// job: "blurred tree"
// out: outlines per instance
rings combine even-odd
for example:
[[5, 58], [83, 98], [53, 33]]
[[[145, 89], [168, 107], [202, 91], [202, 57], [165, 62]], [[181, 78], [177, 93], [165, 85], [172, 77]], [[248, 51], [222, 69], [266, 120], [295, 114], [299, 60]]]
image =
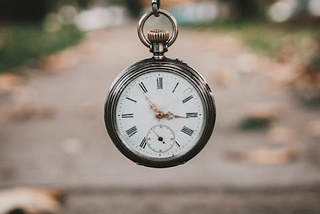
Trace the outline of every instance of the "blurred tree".
[[0, 20], [5, 21], [38, 21], [43, 19], [47, 11], [47, 5], [45, 0], [1, 0], [0, 3]]
[[218, 1], [230, 3], [232, 5], [234, 14], [232, 14], [235, 18], [240, 19], [260, 19], [265, 17], [266, 8], [276, 1], [277, 0], [220, 0]]
[[[141, 14], [143, 8], [143, 4], [142, 0], [111, 0], [111, 3], [117, 4], [121, 4], [125, 6], [129, 11], [130, 15], [134, 18], [138, 18]], [[151, 5], [151, 0], [150, 3]]]
[[29, 21], [38, 22], [43, 20], [47, 14], [52, 11], [56, 11], [60, 6], [68, 4], [76, 6], [81, 8], [85, 8], [89, 6], [89, 5], [98, 0], [0, 0], [0, 21], [17, 21], [21, 22]]
[[77, 0], [78, 6], [82, 8], [88, 8], [92, 1], [93, 0]]

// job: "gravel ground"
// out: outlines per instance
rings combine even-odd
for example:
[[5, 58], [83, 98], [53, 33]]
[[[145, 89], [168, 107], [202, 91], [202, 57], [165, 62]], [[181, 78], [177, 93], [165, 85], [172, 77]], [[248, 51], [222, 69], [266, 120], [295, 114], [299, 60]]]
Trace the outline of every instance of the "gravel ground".
[[145, 214], [149, 213], [156, 214], [167, 214], [171, 213], [182, 214], [227, 214], [231, 213], [244, 214], [316, 214], [320, 212], [320, 191], [300, 191], [280, 192], [258, 192], [254, 193], [250, 192], [212, 192], [208, 191], [202, 192], [192, 191], [188, 192], [155, 192], [149, 191], [145, 192], [141, 192], [97, 194], [71, 194], [66, 207], [59, 214], [85, 214], [89, 213], [102, 214], [110, 213], [115, 214]]
[[[263, 57], [253, 54], [236, 40], [225, 35], [216, 35], [211, 32], [182, 30], [176, 44], [170, 48], [167, 56], [171, 58], [179, 58], [186, 61], [206, 78], [214, 93], [217, 106], [217, 121], [214, 133], [208, 144], [200, 154], [185, 165], [169, 169], [158, 170], [137, 166], [120, 154], [111, 141], [106, 132], [103, 120], [103, 108], [106, 95], [111, 83], [123, 69], [139, 60], [151, 57], [150, 53], [140, 42], [136, 34], [136, 25], [129, 24], [120, 28], [110, 29], [89, 34], [87, 40], [79, 46], [47, 61], [43, 69], [25, 71], [27, 77], [9, 100], [7, 96], [0, 96], [0, 187], [32, 186], [37, 187], [57, 187], [76, 190], [87, 189], [89, 193], [83, 192], [71, 191], [67, 205], [61, 212], [69, 214], [94, 213], [130, 214], [195, 213], [201, 214], [210, 213], [273, 213], [320, 213], [319, 192], [313, 190], [320, 185], [319, 148], [319, 136], [313, 136], [307, 128], [311, 120], [320, 120], [318, 109], [307, 109], [296, 101], [288, 91], [280, 87], [272, 79], [279, 70], [278, 65]], [[277, 118], [270, 130], [254, 132], [238, 130], [237, 125], [253, 109], [258, 111], [267, 107], [267, 112], [277, 113]], [[230, 192], [200, 191], [205, 189], [250, 189], [254, 192]], [[94, 192], [100, 189], [120, 189], [124, 191]], [[278, 191], [265, 192], [258, 190], [271, 188]], [[190, 191], [173, 191], [176, 189], [190, 189]], [[166, 191], [152, 191], [163, 187]], [[281, 188], [291, 190], [282, 192]], [[7, 109], [15, 111], [7, 113]]]

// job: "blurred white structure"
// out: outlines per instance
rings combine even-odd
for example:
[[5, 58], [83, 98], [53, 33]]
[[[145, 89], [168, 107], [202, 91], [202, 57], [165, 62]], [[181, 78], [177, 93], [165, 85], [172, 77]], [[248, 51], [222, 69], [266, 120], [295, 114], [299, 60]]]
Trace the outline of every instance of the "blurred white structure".
[[271, 20], [277, 22], [284, 22], [289, 20], [293, 18], [306, 17], [319, 17], [320, 15], [320, 0], [280, 0], [273, 4], [269, 9], [268, 13]]
[[102, 29], [111, 26], [117, 26], [122, 24], [126, 22], [127, 18], [126, 14], [126, 10], [122, 7], [112, 6], [113, 7], [101, 8], [103, 7], [98, 7], [87, 10], [81, 12], [75, 17], [74, 22], [79, 29], [85, 31], [90, 31]]
[[297, 7], [296, 1], [291, 1], [287, 0], [289, 1], [281, 1], [277, 2], [270, 7], [269, 12], [269, 16], [271, 19], [272, 20], [276, 22], [284, 22], [290, 19], [293, 15], [295, 11], [296, 5]]
[[308, 8], [311, 15], [318, 17], [320, 16], [320, 0], [310, 0], [309, 4], [309, 8]]
[[171, 10], [172, 13], [180, 24], [190, 24], [199, 23], [210, 22], [218, 18], [219, 14], [219, 9], [217, 3], [211, 2], [203, 2], [201, 3], [189, 3], [180, 5], [177, 7]]
[[68, 5], [66, 5], [61, 8], [60, 8], [58, 12], [57, 17], [60, 23], [65, 24], [63, 25], [68, 25], [73, 24], [75, 18], [77, 14], [77, 9], [76, 11], [75, 7]]

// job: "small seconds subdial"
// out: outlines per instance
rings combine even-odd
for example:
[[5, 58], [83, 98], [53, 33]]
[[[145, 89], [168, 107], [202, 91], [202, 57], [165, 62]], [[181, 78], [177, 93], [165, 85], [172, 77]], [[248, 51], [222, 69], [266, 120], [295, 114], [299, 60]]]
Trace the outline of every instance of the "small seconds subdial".
[[163, 153], [168, 151], [174, 146], [175, 142], [175, 137], [174, 133], [168, 126], [162, 125], [158, 125], [153, 127], [148, 131], [147, 135], [147, 139], [148, 145], [154, 152], [160, 153]]

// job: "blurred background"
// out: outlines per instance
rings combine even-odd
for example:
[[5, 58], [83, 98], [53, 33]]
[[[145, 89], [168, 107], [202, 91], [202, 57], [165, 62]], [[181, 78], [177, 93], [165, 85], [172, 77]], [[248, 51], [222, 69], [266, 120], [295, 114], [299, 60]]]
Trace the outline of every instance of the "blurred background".
[[[162, 8], [171, 12], [177, 19], [180, 29], [179, 38], [165, 56], [185, 60], [205, 77], [214, 93], [217, 107], [217, 119], [215, 131], [209, 143], [199, 155], [185, 165], [168, 169], [151, 169], [135, 165], [120, 154], [111, 141], [104, 127], [103, 108], [106, 95], [112, 82], [120, 72], [130, 65], [151, 55], [139, 40], [136, 31], [138, 20], [144, 12], [151, 10], [151, 0], [0, 0], [0, 214], [91, 213], [135, 214], [196, 213], [200, 214], [215, 213], [320, 213], [320, 0], [161, 0]], [[146, 30], [159, 27], [171, 30], [170, 22], [164, 18], [151, 17], [146, 24]]]

